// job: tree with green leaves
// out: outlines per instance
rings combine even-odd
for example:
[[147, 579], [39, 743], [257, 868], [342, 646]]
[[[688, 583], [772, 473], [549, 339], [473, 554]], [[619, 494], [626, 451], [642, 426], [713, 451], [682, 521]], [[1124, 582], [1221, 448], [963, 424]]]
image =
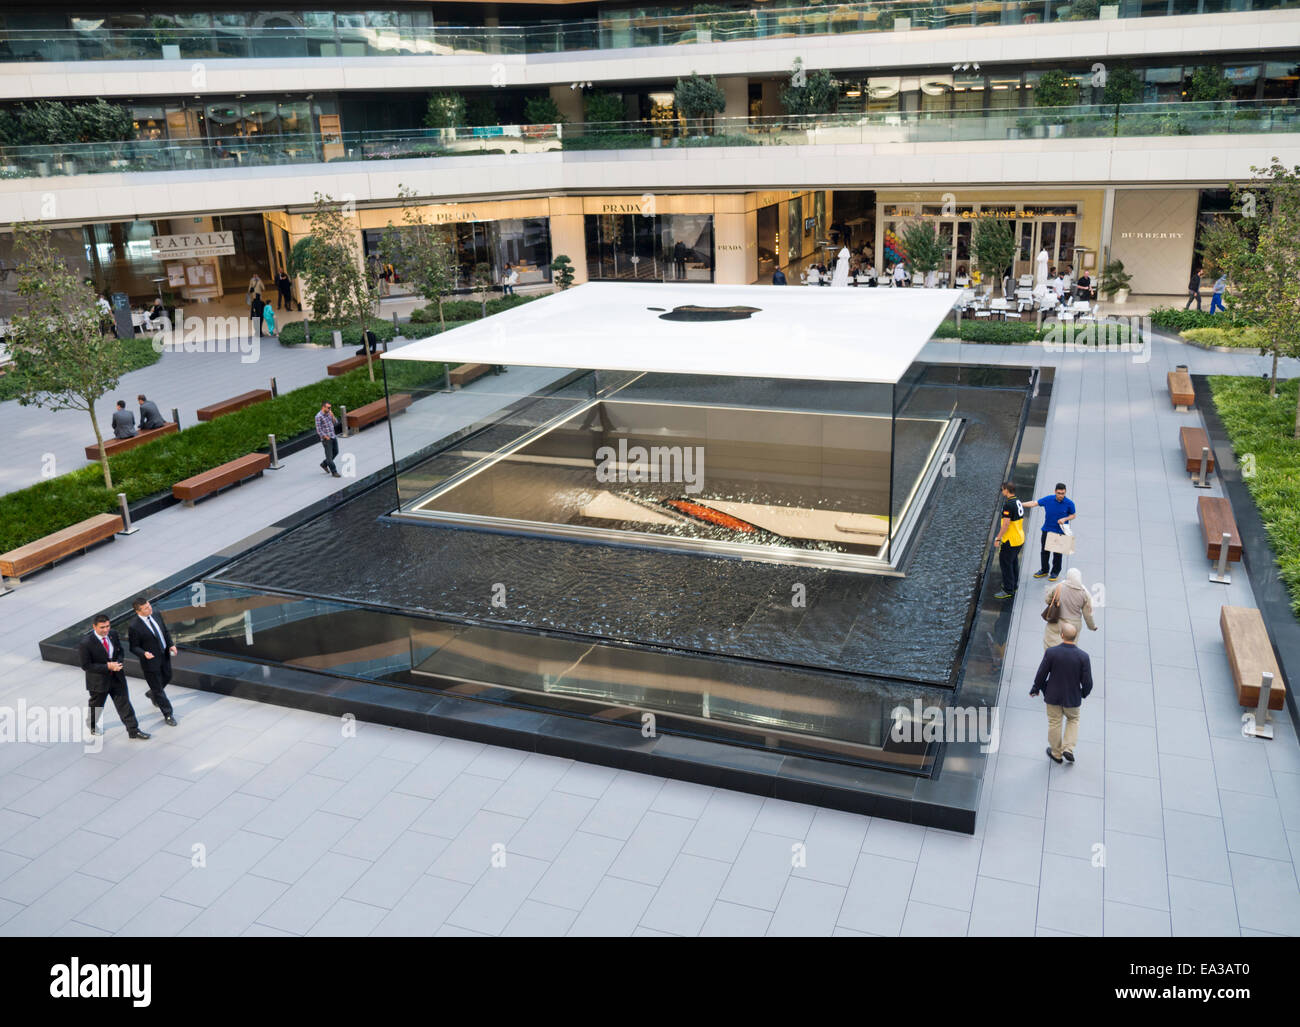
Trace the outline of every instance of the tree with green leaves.
[[810, 115], [834, 113], [839, 100], [838, 85], [828, 69], [820, 69], [807, 73], [803, 71], [801, 58], [796, 57], [791, 70], [790, 85], [782, 89], [780, 99], [785, 111], [792, 115]]
[[570, 258], [566, 255], [558, 255], [553, 260], [550, 265], [556, 287], [561, 291], [567, 290], [574, 283], [575, 271]]
[[424, 121], [425, 127], [440, 129], [454, 128], [466, 124], [466, 100], [460, 93], [442, 91], [432, 93], [429, 98]]
[[370, 319], [376, 314], [379, 304], [378, 269], [364, 258], [361, 247], [359, 226], [349, 215], [344, 206], [327, 195], [316, 193], [314, 209], [308, 217], [312, 242], [305, 250], [303, 279], [313, 315], [334, 331], [351, 322], [360, 324], [369, 380], [375, 380], [370, 348], [365, 342]]
[[713, 76], [704, 77], [693, 71], [689, 78], [677, 80], [674, 91], [674, 102], [678, 111], [688, 123], [692, 120], [702, 121], [718, 114], [725, 110], [726, 102], [725, 93]]
[[612, 122], [623, 121], [627, 115], [622, 95], [610, 92], [592, 92], [584, 95], [584, 118], [587, 123]]
[[466, 102], [465, 111], [465, 124], [472, 126], [494, 126], [500, 123], [499, 116], [496, 109], [496, 98], [493, 92], [471, 94]]
[[484, 319], [487, 315], [486, 306], [488, 293], [493, 283], [490, 265], [485, 262], [479, 262], [474, 265], [471, 274], [470, 288], [479, 293], [482, 306], [481, 312]]
[[1005, 296], [1005, 283], [1003, 276], [1007, 269], [1012, 266], [1016, 252], [1015, 230], [1010, 221], [997, 218], [987, 218], [977, 221], [973, 229], [971, 241], [971, 252], [982, 275], [995, 283], [1002, 282]]
[[[1279, 358], [1300, 356], [1300, 166], [1289, 169], [1275, 156], [1267, 167], [1252, 167], [1253, 181], [1232, 186], [1233, 208], [1241, 214], [1235, 220], [1222, 217], [1202, 236], [1205, 261], [1228, 275], [1234, 290], [1234, 316], [1260, 330], [1265, 352], [1273, 356], [1269, 398], [1276, 398]], [[1300, 404], [1297, 405], [1294, 436], [1300, 440]]]
[[524, 114], [526, 123], [534, 125], [542, 125], [561, 124], [566, 121], [553, 98], [548, 94], [526, 98], [524, 105]]
[[1194, 70], [1188, 85], [1187, 95], [1190, 102], [1216, 102], [1230, 99], [1233, 94], [1233, 85], [1224, 75], [1220, 68], [1208, 66], [1199, 66]]
[[946, 258], [948, 250], [940, 236], [934, 223], [923, 221], [911, 221], [902, 225], [899, 231], [900, 240], [907, 255], [907, 262], [911, 265], [914, 272], [918, 271], [926, 276], [939, 268]]
[[1068, 73], [1060, 69], [1050, 69], [1042, 73], [1034, 89], [1035, 106], [1046, 108], [1056, 108], [1074, 105], [1078, 102], [1079, 88], [1077, 80]]
[[8, 346], [15, 365], [9, 373], [19, 385], [18, 403], [55, 410], [83, 410], [92, 422], [106, 489], [113, 489], [113, 482], [101, 430], [95, 415], [95, 403], [117, 386], [125, 367], [124, 355], [116, 340], [101, 334], [101, 315], [93, 289], [76, 275], [53, 244], [49, 230], [32, 224], [17, 224], [14, 229], [17, 282], [17, 306], [12, 316]]
[[1120, 109], [1121, 105], [1135, 103], [1139, 101], [1143, 93], [1144, 85], [1142, 78], [1131, 68], [1124, 66], [1117, 66], [1108, 71], [1100, 100], [1104, 106], [1114, 106], [1113, 136], [1118, 136]]
[[417, 199], [413, 189], [399, 185], [398, 195], [402, 208], [402, 226], [398, 227], [389, 222], [382, 235], [380, 249], [383, 259], [399, 270], [403, 278], [427, 302], [436, 304], [442, 331], [446, 328], [443, 305], [456, 286], [458, 271], [458, 258], [451, 226], [431, 224], [426, 219], [423, 206]]

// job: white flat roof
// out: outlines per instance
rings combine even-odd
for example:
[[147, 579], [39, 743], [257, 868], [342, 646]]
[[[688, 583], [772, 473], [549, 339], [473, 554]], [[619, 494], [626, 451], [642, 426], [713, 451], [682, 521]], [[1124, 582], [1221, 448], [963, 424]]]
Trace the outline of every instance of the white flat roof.
[[[583, 284], [384, 354], [386, 359], [639, 371], [894, 384], [899, 380], [960, 296], [959, 290], [804, 286], [749, 286], [615, 282]], [[751, 308], [728, 320], [681, 320], [663, 317], [686, 308], [705, 308], [702, 314], [731, 307]]]

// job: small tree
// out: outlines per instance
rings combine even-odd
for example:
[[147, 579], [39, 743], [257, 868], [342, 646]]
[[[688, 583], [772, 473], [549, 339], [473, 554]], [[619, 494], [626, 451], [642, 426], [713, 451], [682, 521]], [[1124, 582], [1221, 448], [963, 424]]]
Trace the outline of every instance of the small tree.
[[940, 237], [936, 226], [931, 222], [913, 221], [903, 225], [899, 233], [900, 240], [914, 271], [918, 271], [927, 276], [941, 265], [947, 255], [947, 248]]
[[[1263, 351], [1272, 355], [1270, 398], [1276, 398], [1279, 358], [1300, 356], [1300, 165], [1290, 170], [1275, 157], [1267, 167], [1251, 167], [1256, 179], [1244, 186], [1233, 185], [1233, 206], [1243, 215], [1235, 221], [1219, 218], [1213, 231], [1205, 234], [1203, 245], [1206, 260], [1227, 274], [1235, 289], [1235, 316], [1259, 329], [1265, 344]], [[1298, 403], [1294, 436], [1300, 440], [1300, 407]]]
[[496, 110], [495, 94], [491, 93], [477, 93], [468, 98], [465, 108], [465, 124], [472, 126], [493, 126], [499, 124], [499, 117]]
[[584, 95], [584, 117], [586, 122], [610, 122], [621, 121], [625, 119], [625, 106], [621, 94], [606, 92], [592, 92]]
[[484, 262], [474, 264], [471, 274], [471, 288], [479, 293], [482, 306], [482, 317], [486, 319], [487, 313], [486, 308], [487, 294], [493, 283], [490, 265]]
[[566, 255], [558, 255], [553, 260], [550, 265], [557, 288], [562, 291], [567, 290], [574, 282], [575, 272], [570, 258]]
[[971, 250], [977, 266], [983, 275], [997, 281], [1001, 280], [1006, 269], [1012, 265], [1016, 251], [1015, 231], [1011, 223], [1001, 218], [980, 219], [973, 228], [971, 243]]
[[1057, 108], [1077, 104], [1079, 89], [1076, 79], [1061, 69], [1051, 69], [1042, 73], [1035, 87], [1034, 94], [1036, 106], [1046, 108]]
[[1131, 284], [1131, 276], [1126, 270], [1122, 260], [1112, 260], [1104, 265], [1101, 276], [1100, 292], [1109, 299], [1113, 301], [1118, 292], [1128, 290]]
[[705, 77], [693, 72], [689, 78], [677, 80], [674, 91], [674, 102], [680, 114], [688, 121], [706, 119], [722, 112], [726, 105], [725, 93], [712, 76]]
[[464, 97], [458, 93], [444, 92], [434, 92], [429, 98], [424, 121], [426, 127], [439, 129], [452, 128], [466, 124], [466, 103]]
[[400, 270], [403, 277], [426, 302], [437, 304], [440, 327], [445, 331], [444, 301], [456, 286], [458, 265], [456, 248], [448, 226], [428, 224], [412, 189], [399, 185], [398, 195], [403, 208], [403, 224], [400, 229], [389, 222], [383, 234], [380, 247], [384, 259]]
[[375, 380], [370, 348], [366, 343], [366, 332], [378, 306], [379, 298], [377, 269], [363, 259], [358, 226], [330, 196], [316, 193], [314, 211], [309, 215], [312, 243], [306, 248], [304, 281], [314, 315], [336, 330], [351, 322], [359, 323], [369, 379]]
[[791, 85], [782, 89], [780, 100], [785, 110], [791, 115], [809, 115], [834, 113], [838, 103], [838, 84], [827, 69], [821, 69], [805, 74], [802, 70], [802, 58], [795, 57], [790, 76]]
[[553, 98], [547, 95], [526, 98], [524, 105], [524, 114], [526, 123], [535, 125], [550, 124], [562, 124], [565, 120]]
[[20, 223], [14, 227], [18, 303], [13, 315], [9, 348], [15, 364], [10, 373], [19, 385], [18, 403], [57, 411], [69, 409], [85, 411], [92, 422], [106, 489], [114, 486], [94, 405], [117, 385], [124, 370], [124, 355], [116, 340], [102, 336], [97, 298], [91, 287], [79, 279], [53, 245], [48, 229]]
[[1118, 136], [1120, 106], [1137, 102], [1142, 95], [1144, 84], [1140, 76], [1131, 68], [1120, 66], [1112, 69], [1108, 72], [1105, 85], [1102, 92], [1101, 100], [1104, 106], [1114, 106], [1113, 136]]
[[1201, 65], [1194, 70], [1188, 86], [1188, 100], [1195, 102], [1206, 102], [1223, 101], [1231, 98], [1233, 93], [1232, 83], [1227, 80], [1219, 68]]

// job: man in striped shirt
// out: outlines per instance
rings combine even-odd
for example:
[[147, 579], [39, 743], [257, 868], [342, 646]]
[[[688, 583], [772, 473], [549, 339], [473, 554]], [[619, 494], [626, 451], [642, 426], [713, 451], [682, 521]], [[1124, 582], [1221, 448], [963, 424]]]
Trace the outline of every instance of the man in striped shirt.
[[316, 432], [322, 443], [324, 450], [325, 458], [320, 465], [327, 473], [336, 478], [341, 477], [334, 463], [334, 458], [338, 453], [338, 445], [335, 427], [335, 422], [331, 404], [324, 401], [315, 419], [315, 426]]

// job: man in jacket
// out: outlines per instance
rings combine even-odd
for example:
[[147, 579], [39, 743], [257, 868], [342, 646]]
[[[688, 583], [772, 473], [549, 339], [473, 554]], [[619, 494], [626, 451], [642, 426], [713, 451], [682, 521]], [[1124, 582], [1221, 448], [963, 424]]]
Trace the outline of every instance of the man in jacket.
[[128, 627], [128, 649], [137, 658], [149, 689], [146, 695], [158, 708], [168, 726], [176, 726], [172, 706], [165, 693], [165, 688], [172, 676], [171, 657], [178, 651], [160, 614], [156, 613], [147, 599], [142, 596], [132, 601], [136, 615]]
[[128, 439], [136, 436], [136, 432], [134, 416], [128, 411], [124, 400], [117, 400], [116, 409], [112, 416], [112, 427], [115, 438], [122, 439]]
[[101, 612], [92, 620], [92, 630], [82, 637], [78, 646], [80, 665], [85, 673], [86, 688], [90, 695], [87, 724], [92, 734], [102, 733], [102, 728], [98, 726], [99, 714], [107, 697], [111, 696], [120, 718], [131, 739], [146, 740], [152, 736], [140, 730], [136, 716], [130, 703], [123, 661], [123, 648], [117, 632], [112, 629], [109, 617]]
[[[1035, 677], [1034, 684], [1029, 694], [1033, 698], [1043, 693], [1048, 719], [1048, 742], [1047, 755], [1056, 763], [1075, 762], [1074, 748], [1078, 738], [1079, 718], [1082, 701], [1089, 696], [1093, 686], [1089, 656], [1075, 644], [1078, 629], [1072, 623], [1062, 623], [1060, 630], [1062, 643], [1049, 649], [1045, 652]], [[1062, 719], [1066, 722], [1062, 739]]]
[[1184, 309], [1186, 310], [1190, 308], [1194, 301], [1198, 312], [1202, 311], [1201, 296], [1200, 297], [1201, 278], [1202, 268], [1196, 267], [1193, 271], [1189, 280], [1188, 289], [1188, 299]]
[[163, 427], [166, 423], [156, 404], [148, 400], [144, 394], [138, 394], [137, 399], [140, 411], [140, 430], [151, 430]]
[[1229, 277], [1225, 274], [1221, 274], [1214, 283], [1211, 304], [1209, 310], [1210, 314], [1225, 310], [1224, 301], [1224, 297]]

